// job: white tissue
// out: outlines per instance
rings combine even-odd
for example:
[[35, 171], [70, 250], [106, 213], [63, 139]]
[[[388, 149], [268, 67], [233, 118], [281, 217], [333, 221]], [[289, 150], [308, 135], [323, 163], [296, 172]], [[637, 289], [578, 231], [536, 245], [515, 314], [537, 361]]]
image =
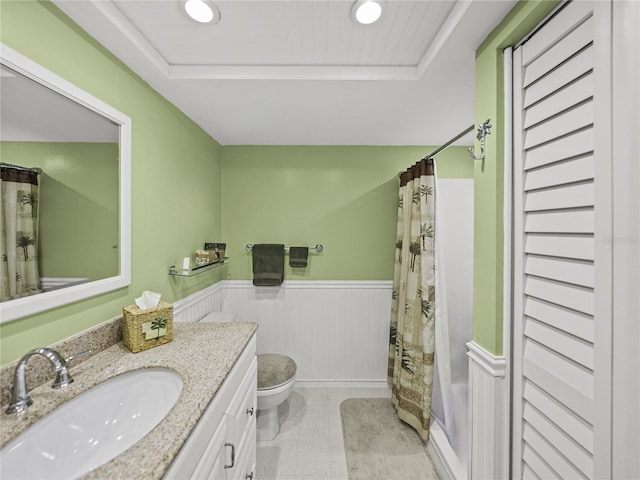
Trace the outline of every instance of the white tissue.
[[149, 291], [143, 291], [142, 296], [134, 300], [136, 304], [141, 310], [145, 310], [157, 306], [160, 300], [161, 294]]

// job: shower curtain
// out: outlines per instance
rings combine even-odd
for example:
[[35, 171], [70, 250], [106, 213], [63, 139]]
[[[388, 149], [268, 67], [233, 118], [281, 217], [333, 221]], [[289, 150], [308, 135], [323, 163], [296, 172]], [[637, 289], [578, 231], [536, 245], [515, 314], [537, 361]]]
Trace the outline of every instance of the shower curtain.
[[436, 303], [435, 198], [434, 160], [423, 159], [400, 175], [397, 234], [392, 303], [388, 371], [388, 380], [392, 388], [392, 399], [400, 419], [413, 427], [424, 440], [428, 440], [431, 411], [432, 389], [434, 370]]
[[32, 171], [2, 165], [0, 169], [0, 192], [1, 196], [0, 221], [0, 251], [2, 255], [2, 264], [0, 288], [0, 297], [2, 301], [14, 299], [34, 294], [40, 292], [40, 278], [37, 255], [38, 247], [38, 175]]
[[443, 429], [452, 448], [456, 449], [457, 441], [455, 433], [455, 412], [452, 379], [452, 364], [449, 325], [449, 316], [447, 306], [446, 285], [446, 270], [443, 264], [444, 252], [443, 253], [444, 240], [442, 216], [442, 204], [439, 191], [436, 187], [436, 216], [438, 223], [436, 230], [435, 265], [436, 300], [435, 327], [435, 370], [432, 394], [432, 410], [433, 420], [437, 421]]

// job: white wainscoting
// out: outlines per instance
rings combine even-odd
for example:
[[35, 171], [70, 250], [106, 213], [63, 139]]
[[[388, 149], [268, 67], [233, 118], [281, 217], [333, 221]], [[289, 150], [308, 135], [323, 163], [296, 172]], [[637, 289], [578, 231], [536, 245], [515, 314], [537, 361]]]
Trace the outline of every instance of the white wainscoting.
[[469, 456], [468, 479], [489, 480], [509, 479], [509, 387], [505, 357], [493, 355], [474, 342], [467, 342], [469, 362], [469, 427], [470, 431], [469, 440]]
[[278, 287], [255, 287], [251, 281], [221, 281], [174, 303], [174, 322], [197, 322], [209, 312], [220, 311], [232, 313], [237, 322], [254, 322], [258, 324], [258, 353], [274, 352], [292, 356], [298, 365], [297, 378], [298, 385], [370, 387], [386, 387], [387, 360], [392, 281], [289, 281]]
[[185, 298], [174, 303], [174, 322], [195, 322], [201, 319], [207, 314], [211, 312], [221, 311], [222, 296], [226, 281], [221, 281], [203, 289]]
[[297, 362], [297, 384], [311, 383], [317, 385], [335, 386], [339, 385], [369, 387], [386, 386], [388, 341], [391, 303], [392, 281], [285, 281], [281, 287], [254, 287], [251, 281], [229, 281], [223, 294], [222, 311], [233, 313], [236, 321], [258, 323], [258, 353], [274, 352], [288, 355]]

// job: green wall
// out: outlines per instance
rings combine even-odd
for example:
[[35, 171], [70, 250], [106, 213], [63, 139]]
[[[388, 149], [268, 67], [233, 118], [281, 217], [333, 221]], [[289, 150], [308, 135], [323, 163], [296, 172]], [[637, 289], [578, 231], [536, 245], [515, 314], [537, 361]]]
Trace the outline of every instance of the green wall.
[[[395, 211], [385, 200], [394, 199], [397, 173], [429, 151], [429, 147], [224, 147], [219, 145], [94, 40], [48, 2], [0, 1], [1, 41], [130, 116], [133, 122], [132, 180], [132, 283], [130, 287], [0, 326], [2, 364], [11, 361], [32, 347], [53, 343], [119, 314], [144, 289], [160, 291], [166, 301], [176, 301], [218, 280], [225, 272], [223, 268], [188, 279], [167, 276], [167, 267], [202, 246], [203, 241], [226, 241], [232, 261], [228, 273], [237, 279], [250, 279], [250, 256], [244, 252], [245, 243], [270, 242], [325, 246], [325, 253], [313, 257], [306, 273], [287, 272], [289, 279], [390, 279], [392, 266], [383, 251], [391, 241]], [[493, 353], [502, 354], [502, 275], [504, 128], [502, 50], [527, 34], [559, 2], [534, 0], [520, 2], [477, 50], [475, 123], [491, 118], [494, 127], [487, 140], [487, 159], [469, 168], [475, 168], [474, 340]], [[468, 177], [466, 166], [452, 176]], [[447, 176], [444, 166], [450, 162], [441, 162], [440, 176]]]
[[[288, 245], [324, 243], [326, 252], [312, 259], [306, 273], [287, 272], [289, 279], [391, 279], [393, 258], [383, 250], [393, 251], [398, 173], [431, 151], [433, 147], [228, 147], [224, 149], [58, 10], [48, 2], [1, 1], [0, 5], [1, 41], [131, 117], [132, 124], [132, 283], [129, 287], [26, 318], [0, 325], [1, 363], [12, 361], [29, 349], [59, 341], [117, 315], [145, 289], [160, 292], [165, 300], [173, 302], [218, 281], [221, 277], [250, 278], [250, 257], [243, 248], [247, 242], [280, 241]], [[167, 276], [168, 267], [193, 254], [206, 241], [228, 242], [227, 254], [233, 258], [230, 266], [189, 278]], [[439, 175], [471, 178], [474, 170], [466, 152], [461, 146], [441, 152]]]
[[[225, 146], [223, 150], [223, 231], [228, 255], [232, 258], [229, 269], [233, 279], [252, 279], [251, 254], [245, 251], [246, 243], [278, 243], [307, 246], [323, 245], [325, 249], [321, 254], [311, 253], [307, 269], [292, 269], [286, 265], [285, 278], [292, 280], [391, 280], [393, 276], [393, 256], [396, 233], [398, 174], [435, 148], [429, 146], [415, 147], [257, 146]], [[464, 147], [451, 147], [436, 156], [438, 177], [469, 178], [473, 177], [473, 163]]]
[[118, 185], [119, 151], [117, 143], [20, 142], [0, 142], [0, 157], [6, 162], [27, 167], [40, 167], [43, 171], [39, 178], [39, 264], [41, 277], [62, 277], [100, 279], [117, 275], [119, 268], [118, 249], [112, 248], [119, 243], [119, 189]]
[[225, 269], [219, 269], [190, 278], [174, 278], [167, 275], [168, 267], [182, 257], [191, 254], [207, 240], [221, 236], [221, 146], [212, 139], [48, 1], [4, 1], [0, 2], [0, 41], [129, 116], [132, 121], [132, 284], [128, 287], [0, 326], [0, 363], [4, 364], [17, 358], [31, 348], [52, 344], [122, 313], [122, 307], [133, 303], [143, 290], [159, 291], [165, 300], [173, 302], [216, 282]]
[[528, 0], [519, 2], [492, 33], [487, 38], [476, 52], [476, 73], [475, 118], [476, 125], [491, 118], [491, 134], [486, 137], [486, 160], [475, 162], [474, 183], [474, 277], [473, 340], [492, 353], [500, 356], [503, 352], [503, 249], [504, 221], [503, 214], [504, 202], [503, 173], [505, 157], [504, 146], [504, 85], [503, 52], [506, 47], [514, 45], [528, 34], [559, 2], [555, 1]]

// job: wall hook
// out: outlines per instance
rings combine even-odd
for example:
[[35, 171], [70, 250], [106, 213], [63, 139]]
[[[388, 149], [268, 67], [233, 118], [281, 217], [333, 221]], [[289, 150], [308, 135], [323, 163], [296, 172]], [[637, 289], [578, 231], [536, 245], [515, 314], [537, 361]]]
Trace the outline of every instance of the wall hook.
[[474, 152], [474, 147], [470, 147], [468, 150], [471, 157], [475, 160], [483, 160], [485, 157], [485, 139], [486, 135], [490, 134], [491, 125], [490, 123], [490, 119], [487, 119], [486, 121], [478, 125], [476, 138], [480, 141], [480, 154], [478, 157]]

